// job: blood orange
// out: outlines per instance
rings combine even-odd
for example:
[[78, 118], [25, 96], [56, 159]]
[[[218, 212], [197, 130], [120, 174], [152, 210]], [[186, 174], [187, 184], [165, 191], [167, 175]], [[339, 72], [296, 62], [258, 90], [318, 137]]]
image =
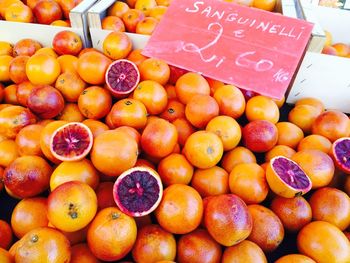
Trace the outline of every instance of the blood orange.
[[157, 172], [152, 169], [145, 167], [134, 167], [122, 173], [117, 179], [114, 185], [113, 192], [115, 201], [120, 210], [126, 214], [131, 216], [140, 217], [149, 214], [157, 208], [162, 198], [163, 190], [161, 180]]
[[106, 72], [105, 76], [107, 87], [113, 95], [117, 97], [121, 95], [130, 94], [137, 86], [140, 80], [140, 73], [136, 65], [132, 62], [128, 60], [124, 59], [119, 59], [110, 64]]
[[350, 137], [345, 137], [337, 140], [333, 143], [331, 150], [331, 152], [334, 158], [336, 166], [345, 173], [350, 174]]
[[272, 191], [278, 195], [287, 198], [292, 198], [296, 196], [304, 194], [311, 190], [312, 184], [311, 180], [297, 163], [285, 157], [281, 156], [278, 156], [271, 159], [266, 171], [266, 178], [269, 185]]
[[90, 151], [92, 147], [93, 143], [93, 137], [92, 133], [88, 127], [84, 124], [77, 122], [73, 122], [66, 124], [56, 130], [53, 134], [50, 140], [50, 150], [54, 157], [62, 161], [75, 161], [82, 160]]

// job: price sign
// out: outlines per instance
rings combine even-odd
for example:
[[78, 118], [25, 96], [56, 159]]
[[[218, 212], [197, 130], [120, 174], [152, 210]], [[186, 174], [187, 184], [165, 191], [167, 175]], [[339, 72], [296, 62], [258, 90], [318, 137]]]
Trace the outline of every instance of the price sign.
[[173, 0], [167, 11], [143, 51], [144, 55], [162, 59], [173, 65], [192, 71], [199, 72], [208, 77], [271, 97], [278, 99], [282, 98], [292, 78], [307, 45], [313, 26], [308, 22], [283, 16], [278, 14], [216, 0], [204, 0], [200, 1], [188, 0]]

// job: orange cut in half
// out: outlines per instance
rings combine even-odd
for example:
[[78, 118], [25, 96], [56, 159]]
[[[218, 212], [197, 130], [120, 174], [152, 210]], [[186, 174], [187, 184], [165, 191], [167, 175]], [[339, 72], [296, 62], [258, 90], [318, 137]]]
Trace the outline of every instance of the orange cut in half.
[[77, 161], [81, 160], [88, 155], [92, 147], [93, 143], [93, 136], [91, 131], [85, 124], [78, 122], [70, 122], [60, 127], [55, 131], [50, 139], [50, 150], [53, 156], [59, 160], [64, 161]]
[[150, 168], [138, 166], [127, 170], [118, 177], [113, 188], [113, 196], [117, 205], [121, 211], [130, 216], [139, 217], [147, 215], [154, 211], [158, 206], [162, 198], [163, 192], [163, 186], [160, 177], [156, 171]]
[[297, 163], [283, 156], [277, 156], [272, 158], [267, 166], [266, 173], [266, 178], [271, 190], [276, 194], [282, 197], [291, 198], [302, 195], [310, 191], [312, 187], [312, 183], [310, 179], [307, 175]]

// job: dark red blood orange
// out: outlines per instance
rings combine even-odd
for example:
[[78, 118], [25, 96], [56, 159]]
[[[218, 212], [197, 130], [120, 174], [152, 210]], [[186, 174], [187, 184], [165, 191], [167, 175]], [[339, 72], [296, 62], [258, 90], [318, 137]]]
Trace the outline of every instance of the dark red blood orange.
[[350, 174], [350, 137], [346, 137], [338, 139], [334, 142], [331, 149], [331, 153], [334, 158], [335, 164], [339, 169], [348, 174]]
[[83, 159], [90, 151], [92, 147], [93, 143], [93, 136], [91, 130], [84, 124], [77, 122], [72, 122], [64, 125], [56, 130], [53, 134], [50, 141], [50, 149], [53, 156], [59, 160], [64, 161], [77, 161]]
[[278, 195], [287, 198], [292, 198], [296, 196], [302, 195], [306, 193], [311, 190], [312, 184], [310, 179], [299, 165], [295, 162], [285, 157], [281, 156], [278, 156], [271, 159], [267, 167], [266, 172], [266, 178], [271, 190]]
[[81, 39], [79, 35], [73, 32], [68, 30], [64, 30], [56, 34], [52, 42], [52, 45], [55, 52], [60, 55], [72, 55], [77, 56], [83, 48], [83, 44]]
[[122, 173], [117, 179], [114, 185], [113, 192], [115, 202], [121, 211], [130, 216], [139, 217], [149, 214], [157, 208], [162, 198], [163, 190], [161, 180], [157, 172], [152, 169], [145, 167], [134, 167]]
[[113, 95], [118, 97], [122, 95], [129, 94], [136, 88], [140, 80], [140, 73], [136, 65], [132, 62], [128, 60], [124, 59], [119, 59], [110, 64], [106, 72], [105, 77], [107, 87]]

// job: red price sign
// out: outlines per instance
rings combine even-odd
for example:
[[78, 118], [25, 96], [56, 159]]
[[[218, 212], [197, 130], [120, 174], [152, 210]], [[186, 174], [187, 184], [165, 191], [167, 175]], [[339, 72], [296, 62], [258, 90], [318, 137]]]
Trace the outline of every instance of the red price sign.
[[143, 51], [144, 55], [162, 59], [173, 65], [192, 71], [199, 72], [208, 77], [271, 97], [281, 99], [285, 93], [307, 45], [313, 26], [308, 22], [283, 16], [278, 14], [216, 0], [204, 0], [200, 1], [188, 0], [173, 0], [170, 6]]

